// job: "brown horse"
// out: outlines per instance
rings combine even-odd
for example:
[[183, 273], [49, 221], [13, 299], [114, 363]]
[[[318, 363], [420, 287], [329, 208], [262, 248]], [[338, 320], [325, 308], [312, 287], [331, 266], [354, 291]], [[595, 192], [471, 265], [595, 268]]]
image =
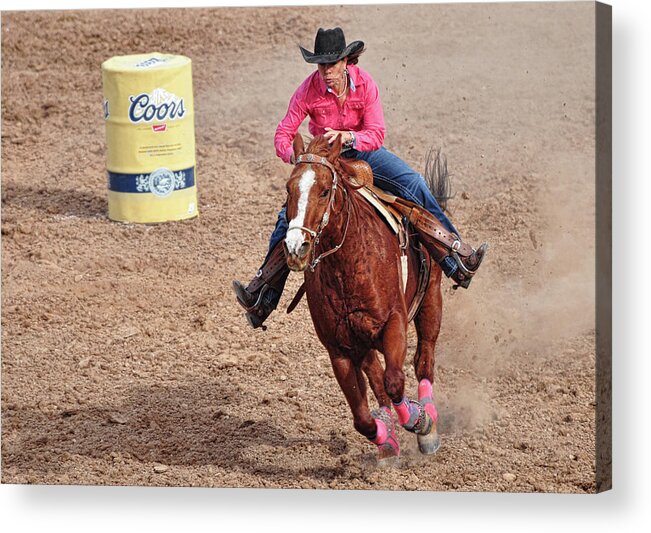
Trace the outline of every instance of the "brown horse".
[[[331, 147], [322, 135], [312, 140], [306, 150], [300, 133], [293, 142], [296, 164], [287, 183], [288, 199], [287, 208], [288, 232], [284, 243], [288, 265], [293, 271], [304, 271], [307, 300], [317, 335], [329, 353], [334, 373], [351, 409], [356, 430], [378, 446], [380, 461], [398, 457], [399, 451], [391, 408], [393, 403], [400, 425], [417, 434], [421, 453], [435, 453], [440, 442], [436, 428], [437, 413], [432, 398], [434, 351], [441, 324], [442, 305], [440, 268], [434, 262], [426, 293], [419, 311], [414, 318], [418, 336], [418, 344], [414, 359], [415, 374], [419, 381], [418, 402], [405, 397], [403, 365], [407, 354], [408, 307], [417, 290], [418, 256], [414, 249], [409, 252], [409, 275], [404, 293], [401, 278], [401, 250], [396, 236], [370, 205], [355, 190], [356, 186], [347, 178], [356, 174], [350, 161], [340, 157], [341, 143], [338, 138]], [[365, 374], [381, 408], [371, 414], [367, 399]], [[379, 363], [378, 352], [384, 354], [385, 368]]]

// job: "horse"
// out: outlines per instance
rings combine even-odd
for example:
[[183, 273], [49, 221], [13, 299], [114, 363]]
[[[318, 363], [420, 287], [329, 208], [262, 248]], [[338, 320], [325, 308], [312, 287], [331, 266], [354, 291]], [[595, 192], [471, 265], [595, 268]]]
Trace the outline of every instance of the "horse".
[[[330, 145], [324, 136], [316, 136], [305, 149], [303, 137], [298, 133], [293, 142], [295, 165], [287, 183], [287, 218], [289, 225], [284, 243], [287, 265], [293, 271], [304, 272], [304, 286], [310, 313], [317, 336], [328, 352], [334, 373], [352, 412], [354, 428], [377, 446], [379, 464], [396, 463], [400, 453], [392, 407], [396, 410], [398, 422], [408, 431], [416, 433], [420, 451], [425, 454], [435, 453], [441, 444], [436, 425], [438, 415], [432, 396], [435, 345], [440, 331], [442, 313], [441, 268], [434, 262], [431, 266], [430, 278], [420, 307], [414, 318], [418, 339], [413, 364], [418, 382], [418, 401], [410, 400], [404, 395], [405, 381], [403, 366], [407, 353], [408, 308], [417, 290], [416, 275], [409, 275], [404, 292], [401, 274], [401, 248], [395, 234], [363, 197], [354, 190], [360, 186], [350, 179], [358, 171], [352, 160], [341, 157], [341, 141], [339, 137]], [[365, 375], [379, 405], [379, 410], [369, 411]], [[419, 254], [410, 248], [408, 256], [410, 273], [418, 273]], [[379, 352], [384, 356], [384, 369], [379, 359]]]

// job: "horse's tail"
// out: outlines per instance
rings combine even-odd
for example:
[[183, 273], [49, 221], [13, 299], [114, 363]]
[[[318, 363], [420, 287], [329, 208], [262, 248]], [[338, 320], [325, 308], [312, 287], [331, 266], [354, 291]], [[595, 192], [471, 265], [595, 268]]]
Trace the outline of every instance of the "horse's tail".
[[447, 158], [441, 152], [440, 148], [435, 150], [431, 147], [427, 154], [426, 159], [424, 175], [425, 180], [430, 190], [435, 197], [443, 211], [447, 211], [447, 202], [455, 196], [452, 193], [451, 181], [447, 167]]

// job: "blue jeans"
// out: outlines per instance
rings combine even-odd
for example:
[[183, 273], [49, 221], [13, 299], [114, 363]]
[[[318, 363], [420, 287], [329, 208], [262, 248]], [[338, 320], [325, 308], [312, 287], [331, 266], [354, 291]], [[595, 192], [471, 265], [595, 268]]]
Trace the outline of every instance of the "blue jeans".
[[[362, 152], [352, 149], [345, 152], [341, 156], [366, 161], [372, 168], [374, 179], [374, 185], [395, 195], [415, 203], [425, 208], [441, 222], [445, 229], [457, 235], [460, 235], [440, 207], [437, 201], [429, 189], [423, 177], [397, 156], [382, 147], [376, 151]], [[267, 257], [278, 242], [285, 238], [289, 223], [286, 219], [286, 207], [284, 206], [279, 213], [276, 225], [269, 242], [269, 250]], [[446, 264], [441, 265], [446, 275], [451, 276], [458, 267], [451, 257], [444, 260]]]

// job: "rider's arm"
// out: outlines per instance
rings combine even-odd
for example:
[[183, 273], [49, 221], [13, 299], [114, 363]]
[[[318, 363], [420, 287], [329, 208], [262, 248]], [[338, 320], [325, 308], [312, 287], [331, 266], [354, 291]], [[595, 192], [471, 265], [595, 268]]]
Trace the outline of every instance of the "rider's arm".
[[354, 132], [355, 139], [352, 147], [359, 151], [371, 151], [379, 149], [383, 144], [385, 129], [383, 111], [380, 99], [378, 87], [373, 80], [368, 78], [365, 99], [365, 104], [362, 129]]
[[290, 163], [293, 152], [292, 144], [299, 127], [307, 115], [308, 111], [306, 100], [307, 88], [307, 84], [303, 82], [291, 97], [286, 115], [278, 125], [275, 133], [274, 142], [277, 156], [281, 158], [285, 163]]

